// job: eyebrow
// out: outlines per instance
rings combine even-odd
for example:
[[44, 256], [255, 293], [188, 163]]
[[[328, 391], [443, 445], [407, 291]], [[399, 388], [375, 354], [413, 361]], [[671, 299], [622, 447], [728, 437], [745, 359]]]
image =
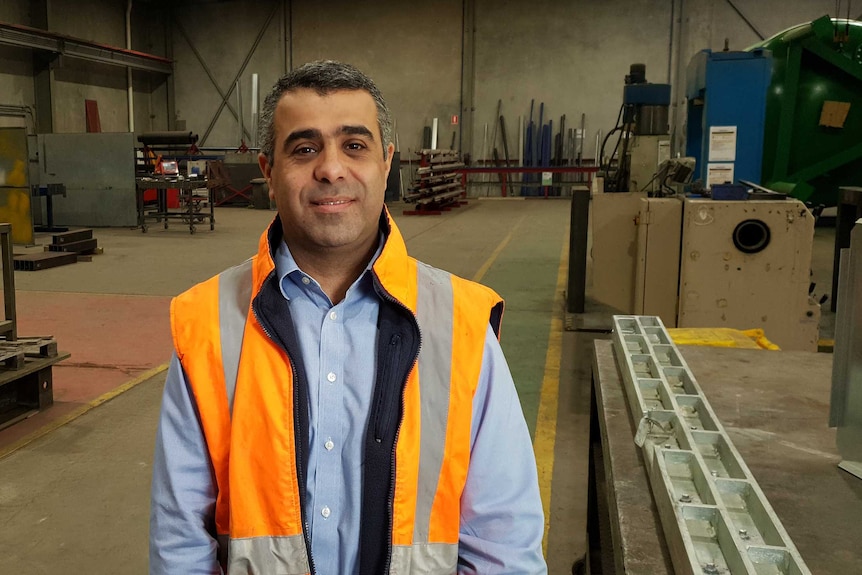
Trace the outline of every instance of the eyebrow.
[[[314, 140], [322, 139], [322, 132], [317, 129], [312, 128], [294, 131], [286, 138], [284, 146], [286, 147], [299, 140], [307, 139]], [[364, 136], [374, 141], [373, 133], [365, 126], [361, 125], [343, 125], [338, 128], [335, 134], [342, 135], [351, 135]]]

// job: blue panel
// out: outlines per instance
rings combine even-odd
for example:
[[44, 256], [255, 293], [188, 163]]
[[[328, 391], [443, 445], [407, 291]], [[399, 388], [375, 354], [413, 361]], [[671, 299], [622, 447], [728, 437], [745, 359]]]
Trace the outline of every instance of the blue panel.
[[692, 59], [687, 70], [686, 94], [688, 99], [686, 153], [697, 160], [696, 174], [705, 181], [708, 170], [709, 146], [709, 132], [711, 126], [737, 126], [737, 144], [734, 176], [737, 181], [741, 179], [760, 184], [764, 136], [766, 93], [771, 80], [772, 61], [770, 52], [762, 50], [750, 52], [711, 52], [705, 49]]

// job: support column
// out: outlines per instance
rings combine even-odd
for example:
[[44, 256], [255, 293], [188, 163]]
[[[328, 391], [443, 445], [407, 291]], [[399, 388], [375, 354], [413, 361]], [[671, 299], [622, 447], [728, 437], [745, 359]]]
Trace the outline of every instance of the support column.
[[460, 137], [460, 149], [463, 154], [470, 154], [472, 159], [474, 96], [475, 72], [475, 0], [463, 0], [463, 13], [462, 20], [463, 26], [462, 49], [461, 100]]
[[[53, 133], [53, 103], [52, 90], [54, 82], [53, 63], [57, 60], [58, 56], [34, 50], [33, 55], [34, 100], [35, 116], [34, 121], [36, 133]], [[49, 9], [48, 0], [30, 0], [30, 6], [31, 20], [30, 24], [33, 28], [37, 28], [45, 30], [49, 29], [48, 15]]]

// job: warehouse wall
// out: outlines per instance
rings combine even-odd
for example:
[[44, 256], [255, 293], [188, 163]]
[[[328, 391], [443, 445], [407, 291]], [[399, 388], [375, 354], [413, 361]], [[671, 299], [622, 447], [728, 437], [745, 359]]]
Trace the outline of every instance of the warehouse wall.
[[666, 82], [671, 2], [664, 0], [619, 0], [606, 2], [542, 0], [530, 4], [513, 0], [477, 0], [476, 69], [476, 120], [474, 126], [473, 151], [481, 155], [484, 127], [488, 123], [489, 142], [492, 137], [497, 101], [502, 98], [502, 113], [506, 116], [510, 151], [518, 143], [517, 116], [529, 117], [531, 99], [535, 99], [534, 119], [538, 125], [539, 105], [544, 102], [544, 122], [553, 119], [555, 131], [564, 113], [567, 127], [577, 127], [585, 113], [587, 139], [583, 148], [586, 158], [594, 155], [596, 131], [600, 129], [605, 132], [613, 127], [622, 99], [623, 82], [631, 63], [638, 62], [646, 64], [648, 81]]
[[[84, 100], [90, 99], [98, 102], [102, 132], [128, 131], [128, 119], [126, 91], [126, 72], [123, 68], [65, 58], [61, 58], [54, 68], [54, 82], [52, 87], [54, 132], [86, 132], [85, 109]], [[48, 23], [52, 31], [117, 47], [125, 46], [125, 3], [117, 0], [83, 0], [75, 3], [75, 8], [71, 10], [69, 2], [49, 2]]]
[[324, 3], [295, 2], [292, 22], [293, 40], [293, 61], [295, 65], [318, 59], [334, 59], [349, 62], [369, 74], [377, 83], [387, 100], [397, 124], [400, 147], [403, 154], [421, 147], [423, 126], [430, 126], [432, 118], [439, 117], [438, 148], [450, 146], [453, 130], [447, 118], [459, 114], [461, 93], [462, 2], [458, 0], [415, 3], [384, 1], [369, 3], [338, 0]]
[[[34, 87], [32, 78], [33, 70], [30, 51], [25, 49], [0, 45], [0, 106], [32, 106], [34, 101]], [[29, 22], [28, 3], [22, 0], [4, 0], [0, 5], [0, 21], [19, 23]], [[31, 120], [25, 116], [7, 115], [0, 114], [0, 126], [18, 126], [22, 127], [31, 125]]]
[[[259, 2], [248, 0], [243, 1], [208, 3], [177, 3], [171, 16], [173, 55], [175, 62], [176, 117], [185, 123], [186, 128], [200, 134], [201, 140], [197, 144], [208, 146], [239, 146], [239, 121], [226, 105], [216, 117], [223, 99], [207, 74], [204, 66], [209, 69], [222, 93], [229, 94], [228, 103], [236, 111], [237, 97], [234, 87], [234, 79], [248, 57], [248, 62], [239, 78], [243, 109], [243, 125], [249, 133], [245, 140], [246, 145], [251, 145], [251, 75], [258, 73], [262, 96], [284, 69], [283, 15], [281, 2]], [[253, 44], [260, 34], [260, 39], [256, 49]], [[200, 54], [203, 64], [195, 54], [195, 50]], [[210, 128], [214, 116], [217, 120]]]
[[[491, 135], [497, 100], [502, 99], [512, 149], [517, 146], [517, 116], [528, 116], [531, 98], [546, 104], [545, 115], [557, 124], [564, 113], [571, 128], [586, 114], [586, 156], [594, 154], [596, 132], [611, 129], [621, 102], [623, 81], [631, 63], [645, 62], [649, 81], [674, 83], [677, 112], [681, 115], [685, 65], [700, 48], [722, 49], [726, 37], [732, 49], [742, 49], [758, 40], [758, 35], [724, 0], [535, 0], [441, 0], [437, 2], [405, 3], [394, 0], [360, 3], [337, 0], [320, 3], [274, 0], [193, 1], [175, 3], [135, 0], [133, 48], [175, 58], [175, 110], [169, 109], [169, 84], [154, 74], [134, 73], [136, 131], [166, 129], [175, 118], [203, 137], [208, 146], [237, 146], [239, 138], [238, 121], [227, 106], [217, 115], [222, 99], [200, 62], [202, 58], [233, 108], [237, 104], [232, 81], [248, 58], [240, 77], [244, 125], [251, 126], [251, 73], [259, 73], [262, 97], [282, 71], [315, 58], [335, 58], [352, 62], [369, 73], [380, 85], [394, 110], [402, 151], [420, 146], [422, 129], [434, 117], [440, 118], [440, 146], [448, 145], [454, 129], [474, 158], [481, 154], [485, 123]], [[65, 59], [54, 69], [53, 98], [55, 132], [84, 131], [84, 98], [99, 101], [103, 131], [127, 130], [125, 70]], [[125, 0], [55, 0], [47, 4], [50, 29], [118, 46], [124, 45]], [[733, 0], [759, 32], [767, 36], [834, 10], [834, 3], [827, 0]], [[0, 46], [0, 104], [33, 105], [32, 58], [27, 51]], [[30, 25], [30, 0], [5, 0], [0, 7], [0, 20]], [[462, 64], [466, 65], [466, 81], [462, 81]], [[458, 114], [458, 126], [449, 123]]]
[[[52, 65], [50, 88], [54, 132], [86, 132], [84, 100], [91, 99], [98, 101], [102, 132], [128, 131], [127, 83], [125, 69], [71, 58], [56, 58]], [[0, 6], [0, 21], [39, 28], [38, 11], [45, 9], [49, 30], [55, 32], [117, 47], [125, 47], [125, 18], [126, 2], [122, 0], [102, 0], [39, 2], [24, 0], [5, 0]], [[33, 55], [30, 50], [0, 45], [0, 105], [18, 105], [36, 108]], [[159, 75], [135, 71], [133, 77], [136, 131], [167, 129], [167, 100], [165, 79]], [[165, 38], [157, 7], [150, 3], [138, 3], [133, 24], [133, 49], [158, 55], [165, 55]], [[0, 115], [0, 126], [4, 120]]]

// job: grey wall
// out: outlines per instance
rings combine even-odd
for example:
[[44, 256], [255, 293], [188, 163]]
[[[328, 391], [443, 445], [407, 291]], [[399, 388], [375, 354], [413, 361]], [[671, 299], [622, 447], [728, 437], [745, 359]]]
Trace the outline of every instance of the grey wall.
[[[491, 131], [498, 98], [507, 117], [511, 148], [516, 148], [518, 116], [527, 117], [531, 98], [545, 103], [546, 116], [557, 124], [564, 113], [571, 128], [586, 114], [586, 156], [593, 155], [596, 131], [611, 129], [621, 102], [623, 81], [632, 62], [646, 63], [650, 82], [673, 82], [677, 117], [681, 117], [685, 65], [700, 48], [722, 49], [726, 37], [732, 49], [742, 49], [757, 41], [759, 36], [725, 0], [444, 0], [420, 3], [380, 0], [375, 2], [262, 0], [163, 2], [135, 0], [133, 15], [133, 49], [174, 58], [174, 110], [171, 106], [171, 83], [155, 74], [134, 73], [136, 132], [167, 129], [177, 119], [206, 139], [204, 145], [234, 147], [239, 143], [238, 121], [229, 107], [237, 108], [233, 80], [239, 78], [243, 100], [243, 125], [251, 126], [251, 73], [259, 74], [262, 97], [281, 73], [310, 59], [333, 58], [354, 63], [378, 81], [394, 112], [402, 152], [419, 147], [423, 128], [434, 116], [440, 119], [440, 147], [448, 146], [453, 128], [474, 158], [481, 154], [484, 125]], [[55, 132], [84, 132], [84, 99], [98, 100], [103, 131], [128, 130], [125, 69], [65, 59], [53, 69], [52, 104]], [[0, 6], [0, 20], [32, 26], [32, 6], [46, 6], [50, 30], [123, 47], [125, 0], [4, 0]], [[732, 0], [758, 31], [767, 36], [835, 10], [829, 0]], [[0, 46], [0, 104], [34, 106], [37, 98], [33, 84], [33, 62], [29, 51]], [[230, 106], [222, 106], [219, 91], [229, 95]], [[452, 115], [459, 115], [459, 125], [450, 125]]]
[[295, 2], [293, 13], [293, 65], [317, 59], [338, 59], [355, 65], [370, 75], [380, 87], [396, 121], [402, 153], [420, 148], [423, 125], [430, 126], [432, 117], [440, 117], [439, 147], [449, 147], [452, 131], [448, 117], [459, 114], [461, 93], [462, 1], [407, 3], [388, 0], [366, 3], [338, 0], [324, 3]]
[[[53, 118], [53, 131], [59, 133], [86, 132], [84, 99], [92, 99], [98, 102], [102, 132], [129, 131], [126, 69], [69, 58], [58, 58], [51, 64], [50, 81], [50, 111]], [[8, 23], [39, 28], [39, 11], [44, 13], [50, 31], [122, 48], [125, 47], [125, 20], [126, 2], [122, 0], [49, 1], [45, 0], [4, 0], [0, 5], [0, 21]], [[34, 81], [33, 53], [28, 49], [0, 46], [0, 105], [17, 105], [37, 108], [37, 96]], [[135, 71], [133, 75], [136, 132], [167, 129], [167, 92], [165, 78], [157, 74]], [[137, 2], [133, 14], [132, 48], [142, 52], [166, 56], [166, 42], [161, 10], [153, 3]], [[0, 116], [0, 126], [14, 120]]]
[[[171, 18], [173, 50], [175, 63], [176, 117], [186, 122], [186, 127], [201, 136], [200, 146], [239, 146], [239, 122], [227, 105], [218, 114], [222, 99], [215, 85], [227, 96], [231, 107], [238, 108], [234, 82], [246, 59], [249, 59], [239, 77], [243, 108], [243, 125], [250, 134], [245, 140], [246, 145], [251, 145], [251, 79], [253, 72], [259, 75], [262, 94], [280, 75], [284, 68], [283, 11], [281, 2], [235, 1], [203, 4], [197, 3], [178, 3]], [[206, 68], [212, 74], [216, 84], [207, 76]], [[260, 34], [260, 40], [255, 48], [254, 44]], [[207, 134], [214, 117], [216, 120]]]
[[[0, 46], [0, 106], [32, 106], [34, 99], [33, 71], [30, 50], [8, 46]], [[0, 21], [18, 23], [29, 21], [28, 7], [27, 2], [20, 0], [4, 0], [0, 5]], [[15, 126], [26, 127], [32, 122], [26, 117], [0, 114], [0, 126]]]

